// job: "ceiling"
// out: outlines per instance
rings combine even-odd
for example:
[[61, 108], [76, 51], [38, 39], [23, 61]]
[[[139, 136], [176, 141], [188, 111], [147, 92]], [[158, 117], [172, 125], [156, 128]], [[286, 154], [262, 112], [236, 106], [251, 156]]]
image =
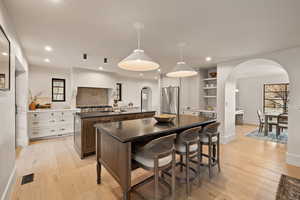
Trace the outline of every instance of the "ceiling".
[[[17, 0], [4, 0], [7, 8], [15, 26], [16, 31], [31, 65], [55, 67], [76, 67], [96, 69], [101, 66], [107, 71], [112, 71], [130, 75], [138, 76], [139, 73], [127, 72], [118, 68], [117, 63], [132, 52], [136, 47], [136, 33], [133, 27], [134, 22], [140, 22], [144, 24], [145, 28], [142, 33], [142, 48], [156, 61], [160, 63], [162, 72], [167, 72], [175, 65], [178, 58], [178, 51], [177, 44], [184, 41], [187, 45], [184, 51], [185, 59], [187, 63], [194, 67], [205, 67], [212, 66], [219, 62], [263, 53], [271, 51], [300, 45], [300, 0], [192, 0], [188, 1], [176, 0], [132, 0], [128, 1], [120, 0], [30, 0], [23, 1]], [[150, 77], [157, 76], [157, 72], [145, 72], [144, 76]], [[52, 53], [44, 50], [45, 45], [50, 45], [53, 49]], [[88, 61], [82, 61], [82, 53], [88, 53]], [[208, 64], [205, 60], [205, 56], [210, 56], [214, 59]], [[108, 57], [109, 64], [103, 64], [103, 57]], [[51, 63], [45, 63], [44, 58], [49, 58]]]

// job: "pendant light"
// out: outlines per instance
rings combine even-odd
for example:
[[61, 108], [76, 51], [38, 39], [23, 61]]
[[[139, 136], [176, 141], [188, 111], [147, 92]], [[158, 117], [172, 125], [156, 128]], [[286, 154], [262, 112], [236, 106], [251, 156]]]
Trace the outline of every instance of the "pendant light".
[[196, 71], [191, 67], [186, 64], [183, 59], [183, 47], [186, 46], [185, 43], [182, 43], [178, 44], [178, 45], [180, 53], [180, 60], [173, 69], [172, 71], [166, 74], [168, 77], [177, 78], [181, 78], [188, 77], [192, 76], [197, 75], [197, 71]]
[[137, 31], [137, 45], [138, 43], [137, 49], [136, 49], [127, 57], [121, 61], [118, 65], [121, 68], [126, 70], [135, 71], [149, 71], [154, 70], [159, 68], [159, 64], [152, 60], [141, 48], [140, 42], [141, 38], [141, 29], [145, 28], [144, 27], [143, 24], [139, 23], [135, 23], [134, 26], [134, 27]]

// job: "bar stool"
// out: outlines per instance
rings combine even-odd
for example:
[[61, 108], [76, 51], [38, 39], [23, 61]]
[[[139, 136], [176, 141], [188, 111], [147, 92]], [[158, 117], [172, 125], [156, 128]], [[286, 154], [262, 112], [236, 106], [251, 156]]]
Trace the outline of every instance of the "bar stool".
[[138, 149], [136, 153], [134, 153], [133, 158], [138, 164], [142, 168], [146, 170], [154, 172], [154, 176], [152, 176], [139, 183], [132, 187], [132, 189], [136, 189], [136, 188], [149, 182], [154, 179], [155, 184], [154, 193], [155, 199], [158, 199], [158, 191], [159, 181], [163, 183], [168, 186], [170, 186], [159, 176], [159, 172], [165, 169], [170, 168], [172, 169], [171, 187], [171, 191], [172, 199], [176, 198], [175, 197], [175, 166], [176, 162], [175, 153], [175, 147], [174, 142], [176, 138], [176, 134], [170, 135], [158, 138], [151, 141], [144, 146]]
[[[176, 140], [176, 154], [180, 155], [180, 162], [176, 163], [176, 166], [180, 164], [180, 171], [183, 171], [183, 167], [185, 167], [186, 172], [186, 176], [184, 182], [186, 183], [186, 192], [189, 197], [191, 194], [191, 187], [190, 182], [197, 178], [198, 177], [200, 183], [200, 166], [199, 164], [201, 160], [200, 144], [200, 140], [199, 133], [202, 129], [202, 127], [195, 127], [197, 128], [192, 128], [180, 133]], [[197, 158], [197, 170], [196, 170], [192, 167], [191, 167], [190, 163], [195, 155]], [[190, 172], [192, 171], [195, 175], [192, 179], [190, 176]], [[183, 181], [183, 180], [177, 177], [182, 183]], [[185, 155], [185, 164], [183, 158]]]
[[[212, 176], [212, 167], [216, 165], [218, 165], [218, 169], [219, 173], [221, 171], [220, 164], [220, 135], [218, 131], [218, 127], [220, 126], [220, 122], [215, 122], [204, 127], [202, 132], [200, 134], [200, 148], [201, 156], [200, 161], [201, 165], [206, 166], [208, 167], [209, 171], [209, 177], [211, 180]], [[204, 154], [203, 151], [203, 147], [205, 144], [208, 148], [208, 154]], [[202, 156], [208, 158], [208, 164], [204, 164], [202, 161]]]

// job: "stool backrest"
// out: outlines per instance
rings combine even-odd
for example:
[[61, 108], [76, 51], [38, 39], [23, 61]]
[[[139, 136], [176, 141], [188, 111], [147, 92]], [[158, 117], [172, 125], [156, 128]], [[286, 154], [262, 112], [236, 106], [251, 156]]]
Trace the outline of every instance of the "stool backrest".
[[220, 132], [218, 132], [219, 125], [220, 127], [220, 122], [215, 122], [213, 123], [212, 123], [204, 127], [202, 133], [208, 135], [212, 135], [210, 136], [216, 135]]
[[258, 108], [257, 112], [258, 118], [260, 123], [263, 123], [263, 114], [262, 113]]
[[281, 124], [288, 124], [288, 115], [284, 113], [282, 115], [281, 113], [278, 117], [278, 123]]
[[177, 143], [194, 143], [200, 140], [199, 135], [200, 131], [201, 133], [202, 127], [196, 127], [194, 128], [193, 128], [186, 130], [179, 134], [179, 136], [177, 138]]
[[174, 149], [174, 143], [176, 138], [176, 134], [171, 134], [173, 135], [164, 136], [153, 140], [148, 143], [140, 149], [144, 154], [145, 155], [152, 158], [158, 157], [159, 158], [167, 156], [171, 154]]

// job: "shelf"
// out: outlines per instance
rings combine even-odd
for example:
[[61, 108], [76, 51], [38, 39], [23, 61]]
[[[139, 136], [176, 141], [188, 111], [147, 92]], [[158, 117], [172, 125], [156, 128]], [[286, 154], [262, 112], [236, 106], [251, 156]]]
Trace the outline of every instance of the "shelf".
[[204, 96], [204, 98], [216, 98], [216, 96]]
[[218, 79], [216, 78], [205, 78], [207, 79], [203, 79], [203, 81], [213, 81]]
[[213, 89], [217, 89], [217, 87], [205, 87], [202, 89], [206, 90]]

